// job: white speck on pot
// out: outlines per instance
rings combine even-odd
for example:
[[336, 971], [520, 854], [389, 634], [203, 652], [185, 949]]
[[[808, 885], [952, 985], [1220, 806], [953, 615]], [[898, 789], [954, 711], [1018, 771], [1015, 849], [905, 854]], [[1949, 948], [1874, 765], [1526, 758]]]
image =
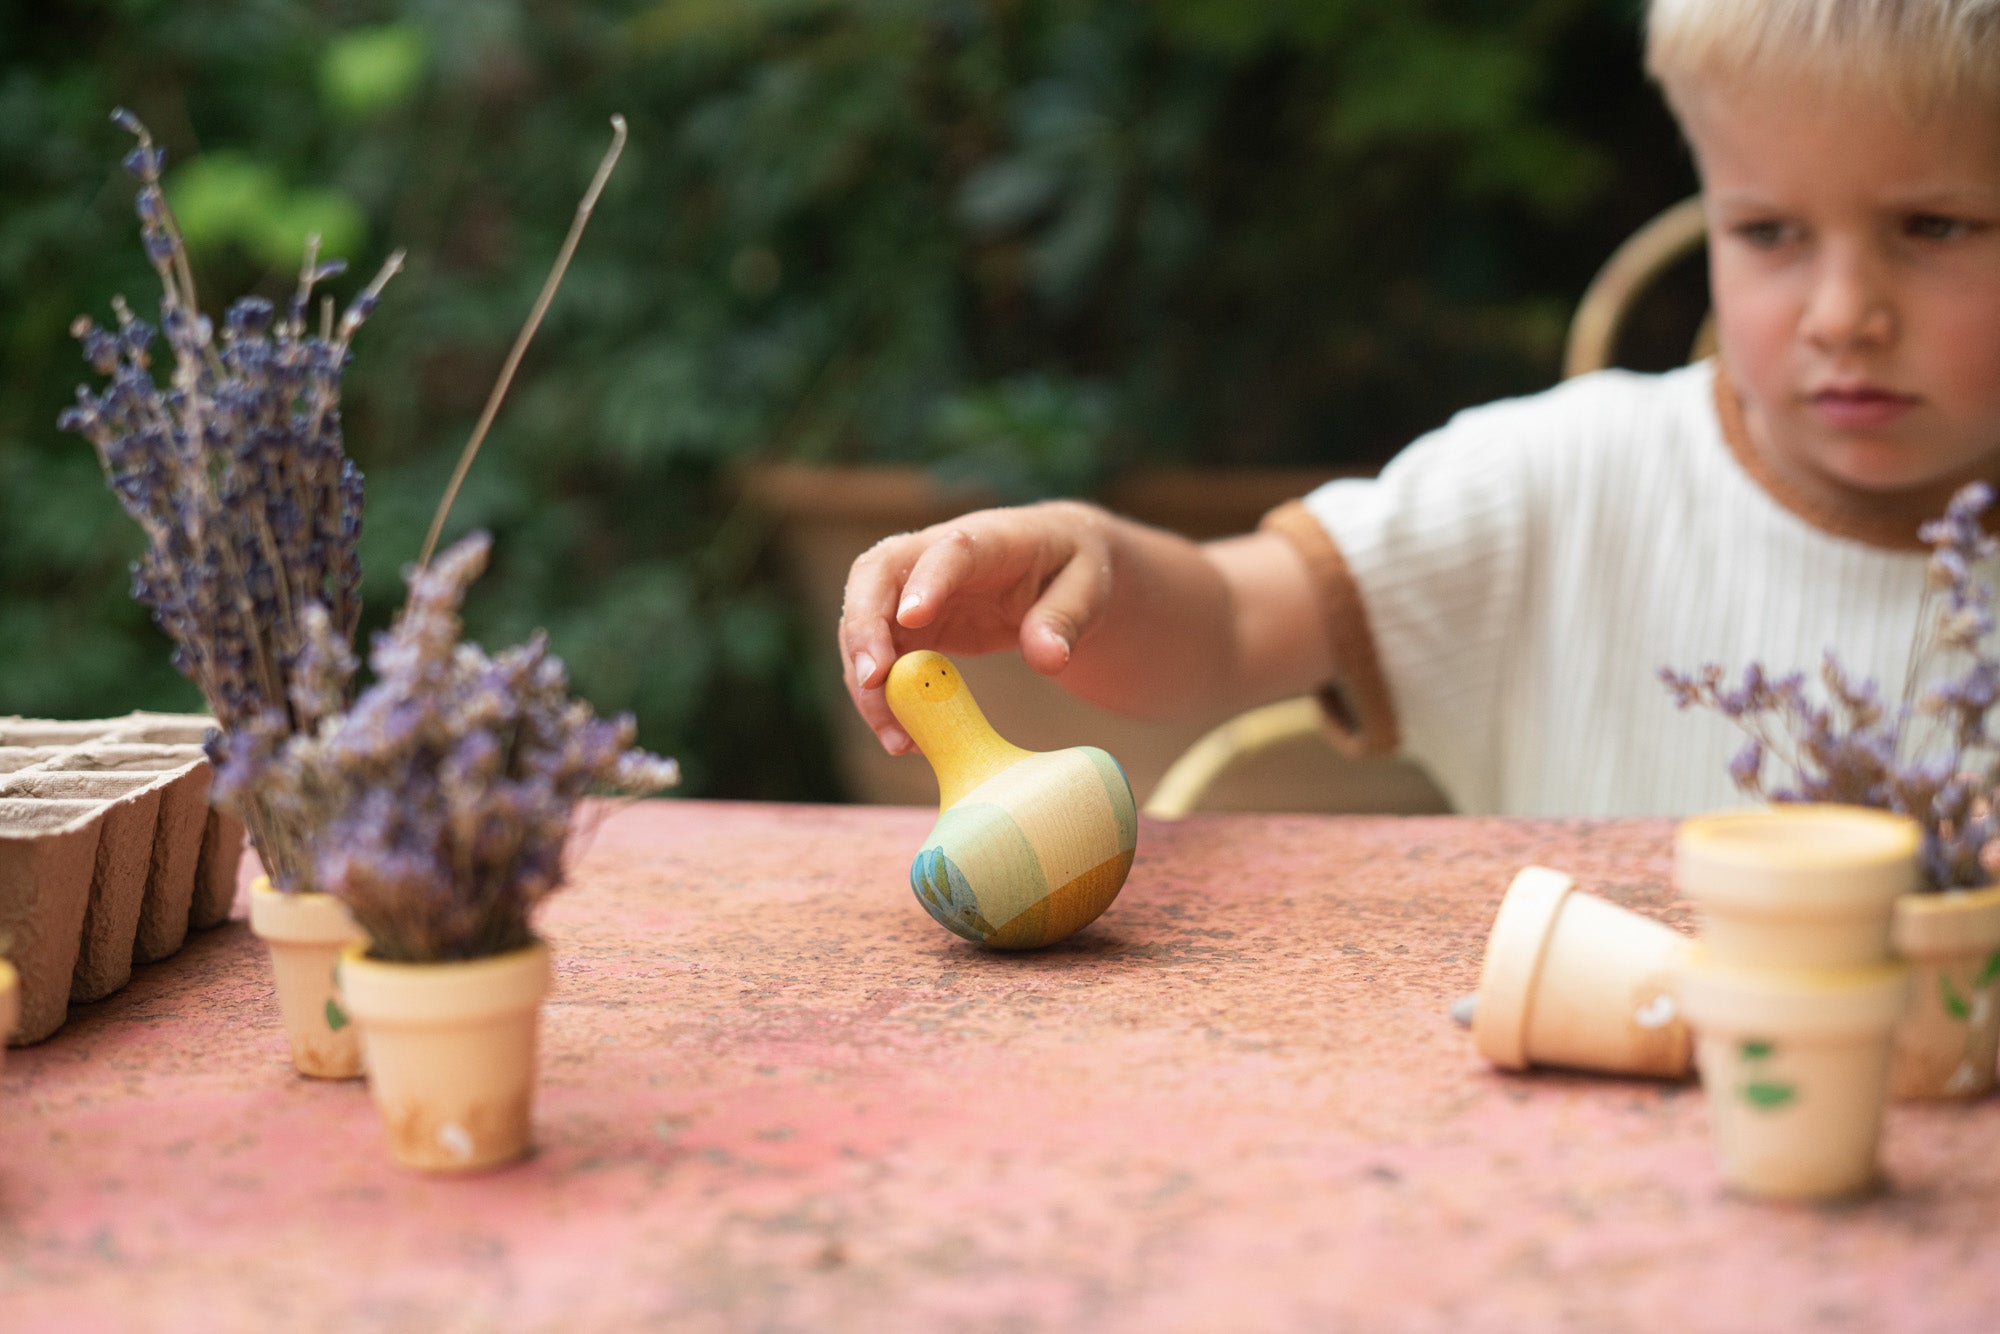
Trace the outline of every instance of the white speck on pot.
[[468, 1160], [473, 1156], [474, 1148], [472, 1137], [464, 1127], [456, 1123], [449, 1122], [440, 1127], [437, 1138], [441, 1146], [449, 1153], [461, 1160]]

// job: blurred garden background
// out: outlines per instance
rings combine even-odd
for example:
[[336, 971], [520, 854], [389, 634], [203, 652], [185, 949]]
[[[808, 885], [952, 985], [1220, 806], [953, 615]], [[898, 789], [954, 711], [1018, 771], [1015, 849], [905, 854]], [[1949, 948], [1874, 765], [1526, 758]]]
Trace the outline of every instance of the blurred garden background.
[[[817, 671], [831, 669], [832, 626], [796, 605], [774, 551], [774, 521], [744, 499], [741, 470], [761, 460], [913, 462], [1000, 499], [1082, 493], [1145, 465], [1372, 467], [1459, 407], [1554, 382], [1568, 314], [1598, 263], [1635, 227], [1694, 187], [1672, 126], [1639, 72], [1638, 0], [599, 0], [70, 0], [0, 5], [0, 714], [70, 717], [201, 706], [127, 587], [140, 536], [108, 494], [88, 444], [54, 426], [87, 371], [66, 329], [79, 312], [107, 319], [114, 293], [157, 313], [111, 108], [130, 106], [169, 151], [168, 183], [210, 315], [242, 293], [287, 294], [308, 231], [353, 265], [332, 287], [344, 300], [399, 246], [410, 260], [357, 340], [344, 396], [347, 449], [367, 474], [363, 635], [387, 620], [437, 499], [620, 112], [631, 143], [455, 511], [448, 537], [481, 525], [496, 535], [495, 563], [467, 608], [471, 634], [496, 647], [542, 626], [599, 712], [636, 712], [644, 744], [682, 759], [692, 796], [838, 799]], [[1632, 363], [1668, 365], [1687, 344], [1673, 311], [1634, 333]]]

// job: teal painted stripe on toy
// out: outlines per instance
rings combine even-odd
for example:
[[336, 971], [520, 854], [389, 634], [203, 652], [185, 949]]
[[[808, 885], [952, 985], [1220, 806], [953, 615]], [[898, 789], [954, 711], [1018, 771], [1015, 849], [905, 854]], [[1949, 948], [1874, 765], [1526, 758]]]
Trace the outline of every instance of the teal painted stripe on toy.
[[1120, 852], [1136, 849], [1137, 824], [1136, 819], [1136, 806], [1129, 781], [1115, 758], [1099, 747], [1079, 747], [1095, 767], [1109, 797], [1118, 822]]
[[1047, 897], [1051, 891], [1037, 853], [1011, 813], [1000, 806], [986, 803], [961, 803], [942, 812], [925, 846], [944, 846], [967, 883], [979, 916], [996, 930]]

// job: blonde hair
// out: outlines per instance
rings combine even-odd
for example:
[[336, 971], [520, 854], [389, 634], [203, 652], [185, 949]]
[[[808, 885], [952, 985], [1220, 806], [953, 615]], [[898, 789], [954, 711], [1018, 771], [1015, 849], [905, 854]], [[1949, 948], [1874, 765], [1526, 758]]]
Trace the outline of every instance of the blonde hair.
[[1835, 89], [1886, 92], [1912, 111], [1968, 96], [2000, 99], [2000, 0], [1649, 0], [1646, 29], [1646, 68], [1674, 101], [1676, 90], [1703, 80], [1749, 76], [1799, 78]]

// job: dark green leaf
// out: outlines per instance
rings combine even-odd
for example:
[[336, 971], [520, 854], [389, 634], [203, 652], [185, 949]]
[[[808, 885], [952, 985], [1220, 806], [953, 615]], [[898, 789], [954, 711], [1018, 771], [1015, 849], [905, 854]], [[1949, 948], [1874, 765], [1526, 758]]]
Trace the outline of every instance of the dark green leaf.
[[2000, 980], [2000, 951], [1994, 951], [1985, 961], [1973, 985], [1977, 988], [1983, 988]]
[[1948, 1014], [1956, 1019], [1965, 1020], [1970, 1017], [1970, 1007], [1967, 1001], [1958, 994], [1949, 976], [1941, 972], [1939, 976], [1939, 988], [1941, 1003]]

